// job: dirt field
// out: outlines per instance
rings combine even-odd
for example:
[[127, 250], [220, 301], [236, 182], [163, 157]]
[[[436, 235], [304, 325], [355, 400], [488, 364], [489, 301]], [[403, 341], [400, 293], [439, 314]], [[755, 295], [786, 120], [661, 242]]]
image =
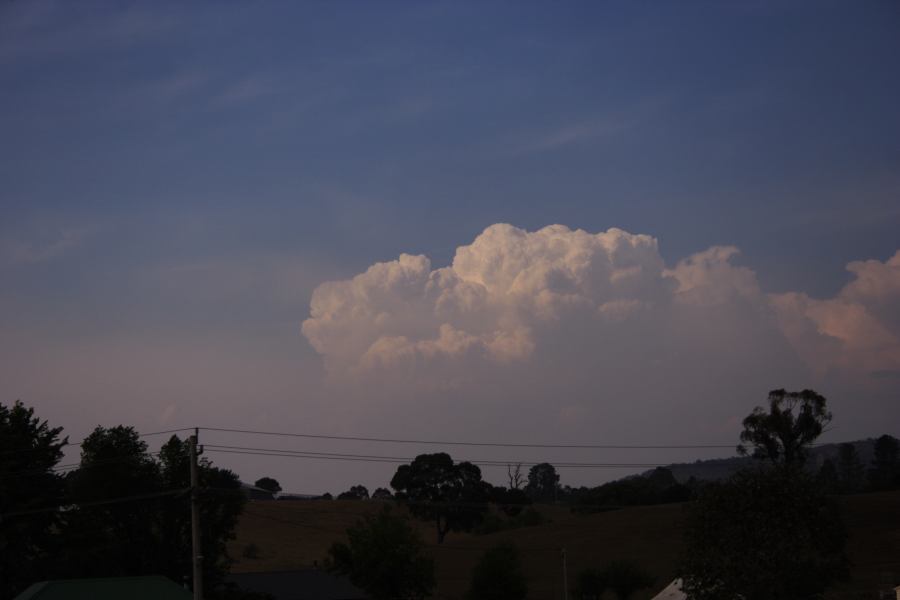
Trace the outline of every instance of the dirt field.
[[[561, 547], [567, 550], [570, 590], [578, 570], [619, 558], [635, 560], [656, 577], [657, 586], [636, 596], [635, 600], [650, 598], [672, 579], [681, 547], [683, 505], [665, 505], [650, 507], [638, 507], [584, 516], [572, 514], [563, 507], [544, 506], [539, 509], [553, 521], [547, 524], [488, 535], [450, 534], [442, 546], [435, 545], [435, 533], [429, 524], [418, 522], [422, 535], [436, 561], [438, 583], [435, 598], [445, 600], [461, 598], [467, 586], [470, 571], [483, 550], [501, 541], [511, 541], [520, 549], [529, 578], [530, 599], [559, 600], [563, 599]], [[238, 561], [233, 570], [239, 572], [307, 568], [321, 561], [332, 542], [343, 538], [343, 531], [362, 514], [378, 510], [382, 504], [375, 501], [270, 501], [250, 503], [238, 529], [238, 539], [231, 544], [231, 553]], [[850, 533], [848, 549], [852, 563], [853, 580], [834, 589], [827, 597], [837, 600], [865, 598], [879, 586], [900, 578], [900, 491], [842, 498], [845, 520]], [[252, 543], [259, 548], [259, 558], [242, 558], [245, 547]]]

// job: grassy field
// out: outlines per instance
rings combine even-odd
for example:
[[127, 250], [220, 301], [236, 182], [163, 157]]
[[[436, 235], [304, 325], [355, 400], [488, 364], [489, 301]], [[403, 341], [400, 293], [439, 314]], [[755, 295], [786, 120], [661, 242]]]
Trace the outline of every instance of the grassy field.
[[[619, 558], [633, 559], [656, 577], [657, 586], [636, 596], [636, 600], [650, 598], [673, 578], [676, 562], [682, 547], [683, 505], [664, 505], [632, 508], [589, 515], [573, 515], [563, 507], [543, 506], [538, 509], [552, 521], [546, 524], [488, 535], [450, 534], [443, 545], [435, 545], [435, 533], [429, 523], [417, 522], [429, 551], [436, 559], [438, 586], [434, 598], [448, 600], [461, 598], [467, 586], [470, 571], [483, 550], [501, 541], [511, 541], [520, 549], [529, 578], [530, 598], [545, 600], [563, 599], [561, 547], [567, 550], [570, 590], [578, 570]], [[258, 501], [250, 503], [238, 529], [238, 537], [231, 545], [231, 551], [238, 561], [233, 570], [239, 572], [307, 568], [322, 561], [330, 544], [343, 538], [343, 532], [362, 514], [378, 510], [383, 504], [375, 501], [300, 501], [292, 502]], [[851, 560], [853, 580], [836, 588], [827, 597], [836, 599], [864, 598], [886, 580], [900, 577], [900, 491], [844, 497], [841, 501], [850, 535], [848, 549]], [[248, 544], [255, 544], [260, 552], [258, 558], [245, 558], [241, 555]]]

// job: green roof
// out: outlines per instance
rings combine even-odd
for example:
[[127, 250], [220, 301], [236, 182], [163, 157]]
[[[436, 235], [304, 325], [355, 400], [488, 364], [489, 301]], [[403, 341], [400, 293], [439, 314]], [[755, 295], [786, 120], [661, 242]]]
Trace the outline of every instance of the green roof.
[[192, 600], [192, 593], [164, 576], [144, 576], [138, 577], [104, 578], [43, 581], [32, 585], [13, 600]]

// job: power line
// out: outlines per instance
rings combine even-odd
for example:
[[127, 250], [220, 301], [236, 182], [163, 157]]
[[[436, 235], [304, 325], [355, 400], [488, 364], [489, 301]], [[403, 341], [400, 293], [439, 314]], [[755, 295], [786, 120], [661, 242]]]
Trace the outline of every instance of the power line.
[[[8, 455], [24, 453], [26, 452], [43, 451], [46, 449], [44, 448], [39, 448], [29, 447], [27, 448], [20, 448], [0, 451], [0, 455]], [[76, 446], [81, 444], [72, 444], [67, 441], [59, 442], [55, 444], [58, 448], [60, 450], [67, 446]]]
[[17, 511], [0, 514], [0, 520], [11, 517], [67, 510], [122, 503], [127, 502], [150, 499], [181, 494], [188, 492], [190, 488], [182, 488], [178, 489], [121, 497], [96, 501], [65, 504], [20, 511]]
[[286, 432], [274, 432], [224, 428], [200, 427], [201, 430], [219, 432], [257, 435], [352, 441], [404, 444], [467, 446], [523, 448], [591, 449], [714, 449], [735, 448], [735, 444], [722, 445], [718, 444], [651, 445], [624, 445], [590, 444], [515, 443], [497, 442], [480, 442], [386, 438], [329, 435]]
[[[360, 455], [333, 453], [323, 453], [261, 448], [222, 446], [204, 444], [205, 451], [219, 453], [249, 455], [272, 456], [318, 460], [338, 460], [360, 462], [371, 462], [397, 464], [403, 464], [413, 462], [414, 458], [373, 455]], [[552, 464], [556, 468], [649, 468], [668, 465], [672, 463], [595, 463], [573, 462], [556, 462]], [[473, 460], [463, 461], [482, 466], [499, 467], [505, 467], [511, 464], [520, 464], [524, 466], [534, 466], [542, 463], [521, 461], [481, 460]]]
[[[191, 431], [195, 428], [180, 428], [176, 429], [168, 430], [144, 433], [138, 433], [136, 437], [148, 437], [157, 435], [161, 435], [191, 430]], [[16, 454], [20, 453], [38, 451], [43, 451], [43, 448], [20, 448], [0, 451], [0, 455]], [[70, 442], [66, 441], [60, 445], [60, 449], [68, 447], [78, 447], [83, 445], [87, 438], [85, 438], [78, 442]]]
[[290, 455], [294, 454], [327, 457], [344, 457], [349, 458], [372, 459], [408, 461], [405, 457], [353, 454], [297, 450], [287, 449], [277, 449], [223, 445], [213, 444], [204, 444], [205, 450], [214, 451], [220, 449], [233, 450], [260, 451], [286, 453]]
[[394, 464], [398, 464], [406, 461], [390, 459], [375, 459], [342, 457], [316, 456], [308, 456], [292, 454], [284, 454], [269, 452], [244, 451], [217, 449], [205, 446], [205, 452], [212, 452], [229, 454], [250, 455], [269, 456], [278, 457], [316, 459], [325, 460], [339, 460], [361, 462], [387, 463]]
[[[415, 458], [397, 456], [341, 453], [239, 446], [212, 444], [203, 445], [208, 451], [221, 453], [298, 458], [398, 464], [411, 463]], [[88, 464], [72, 463], [45, 468], [26, 469], [2, 474], [0, 480], [6, 480], [49, 472], [62, 473], [88, 468], [94, 468], [112, 463], [134, 460], [135, 456], [131, 454], [92, 461]], [[622, 462], [588, 462], [554, 461], [552, 465], [556, 468], [597, 468], [620, 469], [646, 469], [673, 465], [680, 463], [664, 462], [632, 463]], [[533, 466], [543, 464], [535, 461], [522, 461], [518, 459], [468, 459], [469, 462], [485, 467], [506, 467], [510, 465]], [[724, 468], [728, 467], [715, 463], [683, 463], [691, 467]], [[188, 429], [184, 429], [145, 433], [140, 437], [165, 434]], [[159, 456], [160, 452], [145, 452], [150, 456]]]
[[[283, 453], [287, 455], [300, 455], [312, 457], [333, 457], [388, 460], [406, 462], [412, 462], [415, 458], [392, 456], [353, 454], [285, 449], [280, 449], [206, 444], [205, 448], [212, 450], [220, 449]], [[533, 462], [523, 462], [519, 460], [483, 459], [460, 459], [456, 462], [469, 462], [477, 464], [504, 466], [520, 464], [524, 466], [532, 466], [543, 463]], [[595, 465], [606, 466], [610, 465], [642, 467], [647, 466], [655, 466], [647, 463], [573, 463], [569, 461], [562, 461], [559, 465]]]
[[[413, 462], [416, 458], [394, 456], [353, 454], [299, 450], [205, 444], [204, 448], [210, 452], [238, 454], [331, 460], [344, 460], [364, 462], [407, 463]], [[587, 462], [555, 461], [551, 464], [555, 467], [614, 468], [648, 468], [683, 465], [693, 468], [697, 467], [728, 468], [728, 465], [707, 462], [701, 463], [674, 463], [670, 462], [636, 463], [614, 462]], [[456, 460], [456, 462], [469, 462], [476, 465], [506, 467], [510, 465], [535, 466], [546, 462], [538, 462], [522, 461], [518, 459], [463, 459]], [[734, 457], [720, 460], [751, 460], [746, 457]]]
[[183, 428], [173, 429], [167, 430], [144, 433], [139, 433], [137, 437], [147, 437], [151, 436], [182, 432], [183, 431], [192, 431], [196, 428], [192, 427], [185, 427]]
[[126, 462], [139, 460], [144, 456], [157, 456], [161, 452], [148, 452], [141, 455], [130, 454], [111, 457], [104, 459], [93, 460], [87, 464], [77, 463], [73, 463], [62, 465], [56, 465], [52, 467], [28, 469], [7, 473], [0, 476], [0, 480], [26, 477], [30, 474], [41, 474], [50, 472], [55, 473], [65, 473], [82, 469], [99, 467], [118, 462]]
[[[132, 460], [139, 457], [132, 454], [129, 454], [105, 459], [93, 460], [89, 463], [84, 465], [80, 463], [72, 463], [45, 468], [41, 468], [27, 469], [6, 473], [0, 476], [0, 480], [16, 478], [30, 474], [35, 473], [39, 474], [49, 472], [55, 472], [62, 473], [77, 470], [84, 468], [91, 468], [113, 462]], [[138, 433], [136, 437], [145, 437], [175, 433], [183, 431], [192, 431], [193, 427], [143, 433]], [[2, 453], [14, 454], [31, 451], [37, 451], [42, 449], [36, 448], [22, 448], [24, 449], [9, 450]], [[157, 456], [162, 453], [158, 451], [142, 453], [149, 456]], [[80, 442], [66, 445], [75, 447], [83, 445], [85, 439]]]

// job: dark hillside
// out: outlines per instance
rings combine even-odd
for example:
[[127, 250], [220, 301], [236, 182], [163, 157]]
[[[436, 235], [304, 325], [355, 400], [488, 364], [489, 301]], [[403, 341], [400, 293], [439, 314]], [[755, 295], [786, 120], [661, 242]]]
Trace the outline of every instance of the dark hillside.
[[[693, 477], [698, 480], [717, 480], [726, 478], [743, 468], [753, 463], [753, 458], [735, 456], [730, 458], [699, 460], [692, 463], [674, 463], [667, 466], [679, 483], [685, 483]], [[835, 459], [838, 454], [839, 443], [827, 443], [812, 448], [808, 465], [811, 470], [818, 471], [825, 459]], [[867, 468], [874, 455], [875, 439], [865, 439], [850, 442], [855, 448], [863, 465]], [[641, 475], [648, 475], [653, 471], [647, 471]]]
[[[486, 535], [450, 535], [443, 546], [435, 546], [433, 529], [425, 523], [419, 523], [424, 538], [437, 561], [438, 588], [435, 597], [448, 600], [460, 598], [467, 585], [470, 571], [482, 550], [502, 540], [514, 542], [521, 549], [530, 578], [531, 599], [562, 599], [562, 564], [559, 548], [567, 547], [570, 590], [576, 573], [582, 568], [618, 558], [632, 559], [654, 574], [658, 582], [654, 590], [661, 589], [673, 577], [681, 545], [683, 505], [673, 504], [648, 507], [637, 507], [586, 515], [577, 515], [560, 506], [541, 506], [540, 510], [553, 521], [542, 525]], [[344, 529], [359, 515], [379, 508], [382, 503], [371, 501], [252, 502], [239, 527], [237, 540], [231, 544], [232, 554], [239, 559], [233, 570], [240, 572], [309, 567], [324, 557], [330, 544], [343, 536]], [[833, 591], [828, 598], [859, 600], [861, 593], [874, 591], [884, 580], [900, 578], [900, 491], [842, 497], [841, 502], [850, 534], [848, 547], [854, 580]], [[251, 542], [259, 547], [259, 559], [241, 559], [242, 549]], [[636, 595], [637, 600], [653, 597], [651, 592]]]

